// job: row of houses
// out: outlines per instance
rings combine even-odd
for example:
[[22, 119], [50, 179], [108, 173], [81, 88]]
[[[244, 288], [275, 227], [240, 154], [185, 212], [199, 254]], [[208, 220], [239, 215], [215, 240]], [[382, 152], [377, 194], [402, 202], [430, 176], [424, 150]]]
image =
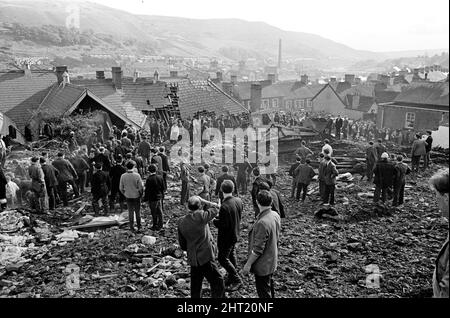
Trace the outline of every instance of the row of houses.
[[124, 76], [121, 67], [111, 67], [111, 77], [106, 78], [105, 71], [97, 71], [94, 79], [72, 78], [66, 66], [55, 67], [55, 71], [32, 70], [28, 65], [22, 70], [0, 72], [0, 130], [3, 135], [9, 135], [19, 141], [36, 139], [46, 118], [64, 116], [80, 111], [102, 110], [108, 113], [112, 123], [121, 126], [126, 123], [138, 128], [145, 127], [148, 114], [153, 114], [166, 119], [170, 116], [178, 116], [183, 119], [191, 118], [196, 112], [213, 112], [217, 115], [238, 114], [245, 112], [264, 110], [321, 112], [357, 119], [371, 118], [375, 119], [379, 128], [410, 129], [421, 131], [427, 129], [436, 130], [440, 126], [448, 124], [449, 101], [448, 92], [448, 78], [440, 82], [418, 81], [411, 83], [388, 83], [383, 77], [364, 83], [355, 80], [354, 76], [346, 76], [344, 82], [331, 81], [325, 84], [311, 84], [305, 74], [297, 81], [279, 81], [270, 73], [266, 81], [240, 82], [233, 75], [230, 82], [223, 81], [221, 72], [217, 72], [215, 79], [195, 80], [172, 71], [168, 77], [160, 77], [157, 71], [150, 77], [140, 77], [138, 71], [132, 76]]
[[152, 113], [166, 119], [170, 116], [177, 116], [183, 119], [191, 118], [196, 112], [213, 112], [217, 115], [240, 114], [247, 111], [241, 103], [226, 93], [211, 81], [207, 80], [193, 80], [182, 77], [176, 77], [166, 81], [159, 78], [159, 74], [155, 72], [153, 78], [125, 77], [121, 67], [111, 67], [111, 78], [105, 78], [105, 71], [96, 71], [96, 79], [70, 78], [68, 69], [64, 66], [56, 67], [55, 71], [46, 71], [32, 70], [29, 66], [25, 66], [23, 70], [0, 72], [0, 112], [3, 118], [0, 129], [3, 135], [9, 135], [17, 141], [32, 140], [37, 138], [46, 118], [51, 118], [69, 115], [79, 111], [87, 111], [102, 110], [109, 114], [112, 124], [119, 126], [128, 124], [140, 129], [145, 126], [148, 115]]
[[396, 78], [391, 79], [386, 76], [381, 75], [371, 81], [363, 83], [356, 81], [353, 75], [346, 75], [345, 80], [340, 82], [334, 81], [324, 84], [310, 84], [307, 76], [303, 75], [299, 81], [277, 81], [273, 75], [269, 75], [267, 80], [255, 82], [238, 82], [233, 76], [230, 82], [222, 82], [217, 80], [224, 91], [238, 100], [248, 109], [252, 111], [264, 110], [293, 111], [323, 112], [328, 114], [345, 116], [353, 120], [366, 119], [372, 119], [376, 121], [379, 128], [404, 129], [412, 129], [418, 131], [423, 131], [428, 129], [437, 130], [439, 126], [448, 124], [449, 101], [448, 90], [449, 85], [448, 77], [438, 82], [431, 82], [421, 78], [417, 78], [410, 83]]

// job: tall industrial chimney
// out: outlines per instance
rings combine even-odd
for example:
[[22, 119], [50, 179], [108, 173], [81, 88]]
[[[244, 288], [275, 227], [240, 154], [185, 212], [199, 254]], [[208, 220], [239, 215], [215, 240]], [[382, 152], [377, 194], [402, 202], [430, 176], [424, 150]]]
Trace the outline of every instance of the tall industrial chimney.
[[278, 67], [279, 71], [281, 69], [282, 61], [282, 41], [283, 40], [279, 39], [279, 45], [278, 60]]

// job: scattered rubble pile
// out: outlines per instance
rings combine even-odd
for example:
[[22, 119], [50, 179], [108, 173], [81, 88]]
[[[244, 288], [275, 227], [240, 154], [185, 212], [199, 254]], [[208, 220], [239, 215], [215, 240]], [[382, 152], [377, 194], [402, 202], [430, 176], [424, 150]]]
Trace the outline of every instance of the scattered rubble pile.
[[[342, 172], [338, 179], [336, 194], [336, 205], [331, 209], [319, 206], [317, 181], [311, 184], [306, 202], [302, 204], [289, 199], [291, 180], [287, 173], [288, 167], [281, 168], [276, 187], [281, 192], [285, 202], [287, 218], [283, 219], [279, 253], [279, 266], [275, 276], [275, 289], [278, 297], [430, 297], [432, 293], [431, 281], [435, 258], [448, 233], [448, 222], [440, 216], [434, 195], [427, 185], [428, 178], [441, 166], [433, 164], [431, 171], [418, 175], [416, 179], [407, 178], [405, 206], [394, 209], [372, 203], [373, 185], [350, 173]], [[54, 215], [36, 215], [24, 209], [0, 212], [0, 297], [190, 297], [190, 276], [186, 253], [179, 248], [177, 237], [177, 220], [188, 212], [179, 205], [180, 185], [177, 181], [178, 171], [174, 167], [169, 184], [169, 193], [164, 203], [164, 231], [157, 233], [151, 232], [151, 217], [146, 204], [142, 205], [144, 234], [133, 234], [128, 231], [126, 213], [94, 219], [89, 194], [84, 195], [65, 208], [59, 208]], [[241, 238], [236, 248], [238, 267], [242, 269], [247, 257], [247, 236], [254, 218], [250, 195], [245, 195], [243, 199], [245, 206], [242, 222]], [[242, 288], [236, 292], [228, 293], [228, 297], [256, 297], [253, 277], [246, 277]], [[379, 288], [372, 288], [367, 279], [375, 270], [379, 276]], [[75, 267], [78, 277], [68, 285], [68, 280]], [[209, 297], [209, 285], [204, 281], [204, 296]], [[217, 230], [212, 226], [213, 237], [217, 237]], [[221, 167], [213, 166], [216, 171]]]

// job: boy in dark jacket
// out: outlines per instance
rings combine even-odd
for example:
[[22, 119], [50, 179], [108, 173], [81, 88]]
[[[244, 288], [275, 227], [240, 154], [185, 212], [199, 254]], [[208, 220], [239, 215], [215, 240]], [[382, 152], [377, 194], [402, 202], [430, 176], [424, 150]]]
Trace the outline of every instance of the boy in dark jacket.
[[296, 176], [297, 190], [296, 200], [299, 201], [300, 199], [301, 192], [303, 191], [302, 200], [302, 202], [304, 202], [308, 191], [308, 187], [311, 182], [313, 178], [316, 174], [313, 169], [310, 165], [310, 160], [306, 158], [306, 162], [304, 164], [300, 164], [297, 168], [295, 172]]
[[231, 180], [226, 180], [222, 183], [221, 188], [224, 198], [217, 217], [213, 220], [213, 224], [218, 228], [218, 261], [228, 273], [228, 278], [225, 282], [225, 286], [228, 286], [231, 291], [238, 289], [241, 284], [241, 280], [236, 270], [235, 245], [238, 240], [240, 232], [240, 224], [243, 208], [243, 204], [241, 199], [233, 197], [234, 185]]
[[297, 184], [295, 172], [301, 162], [301, 158], [297, 156], [296, 161], [291, 167], [289, 171], [289, 176], [293, 177], [292, 181], [291, 194], [290, 198], [293, 199], [294, 199], [297, 187]]
[[96, 162], [94, 169], [94, 173], [91, 180], [91, 191], [93, 198], [93, 207], [95, 216], [98, 216], [100, 207], [99, 206], [98, 201], [101, 200], [104, 213], [104, 215], [109, 215], [109, 208], [107, 200], [107, 196], [109, 191], [109, 178], [107, 172], [102, 171], [102, 164]]
[[402, 156], [398, 156], [397, 158], [397, 162], [395, 166], [396, 172], [396, 177], [394, 183], [394, 190], [393, 205], [394, 207], [400, 205], [402, 205], [404, 201], [404, 192], [406, 181], [406, 175], [410, 173], [411, 171], [410, 167], [406, 164], [403, 162], [403, 158]]
[[120, 179], [123, 174], [127, 172], [126, 168], [123, 165], [123, 159], [120, 154], [115, 157], [116, 164], [112, 167], [110, 172], [111, 192], [109, 197], [109, 201], [110, 209], [114, 209], [114, 206], [116, 202], [117, 196], [119, 196], [119, 201], [121, 212], [122, 213], [124, 209], [124, 204], [125, 198], [123, 194], [119, 191], [120, 185]]
[[161, 175], [157, 174], [157, 167], [153, 164], [151, 164], [148, 169], [150, 174], [147, 180], [146, 179], [145, 190], [144, 201], [148, 202], [150, 207], [151, 212], [153, 221], [153, 225], [151, 229], [154, 231], [160, 231], [163, 227], [163, 217], [162, 202], [165, 190], [166, 190], [163, 178]]
[[389, 155], [385, 152], [381, 155], [381, 159], [376, 165], [374, 171], [374, 176], [375, 174], [374, 181], [375, 186], [374, 199], [374, 203], [377, 203], [380, 198], [381, 193], [381, 199], [384, 204], [387, 198], [388, 189], [393, 186], [396, 178], [397, 172], [393, 164], [388, 162]]

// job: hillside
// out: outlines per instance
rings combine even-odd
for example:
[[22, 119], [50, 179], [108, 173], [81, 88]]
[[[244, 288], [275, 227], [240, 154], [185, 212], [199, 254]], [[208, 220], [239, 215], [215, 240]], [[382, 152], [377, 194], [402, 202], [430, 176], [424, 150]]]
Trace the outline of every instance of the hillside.
[[[80, 9], [80, 26], [82, 32], [90, 30], [97, 34], [112, 35], [118, 41], [131, 38], [141, 42], [148, 43], [157, 54], [180, 56], [198, 56], [228, 58], [235, 60], [249, 57], [262, 58], [275, 58], [277, 54], [278, 38], [283, 39], [283, 57], [288, 58], [312, 58], [325, 61], [330, 60], [338, 60], [349, 62], [364, 59], [379, 59], [379, 54], [363, 51], [359, 51], [316, 35], [296, 32], [288, 32], [261, 22], [249, 22], [241, 20], [231, 19], [199, 20], [180, 18], [136, 15], [89, 2], [47, 1], [43, 0], [33, 1], [26, 0], [22, 1], [0, 0], [0, 20], [4, 23], [19, 23], [29, 27], [39, 27], [44, 25], [65, 26], [67, 14], [66, 9], [76, 3]], [[0, 31], [0, 39], [3, 37]]]

